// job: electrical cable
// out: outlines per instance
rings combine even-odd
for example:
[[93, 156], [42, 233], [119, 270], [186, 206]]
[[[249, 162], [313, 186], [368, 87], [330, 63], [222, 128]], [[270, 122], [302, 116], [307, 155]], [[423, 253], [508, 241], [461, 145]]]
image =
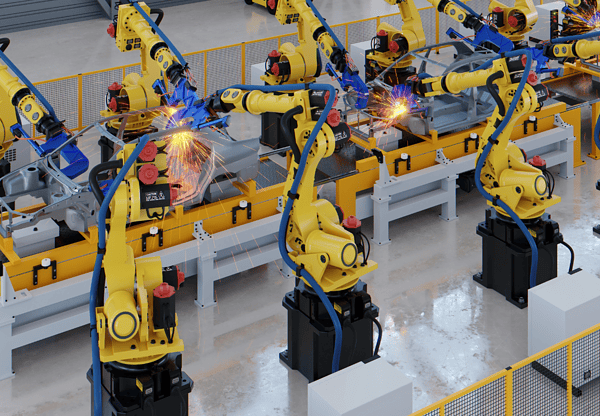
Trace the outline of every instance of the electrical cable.
[[102, 172], [114, 169], [119, 169], [123, 167], [123, 163], [122, 160], [114, 160], [103, 163], [97, 165], [90, 169], [88, 182], [89, 181], [90, 188], [95, 197], [99, 204], [102, 204], [104, 199], [104, 195], [99, 185], [97, 175]]
[[[291, 209], [294, 202], [293, 198], [288, 197], [283, 211], [278, 234], [278, 245], [282, 258], [288, 267], [301, 275], [314, 290], [325, 307], [333, 323], [335, 332], [334, 350], [332, 364], [332, 373], [338, 372], [339, 368], [342, 344], [342, 327], [338, 316], [331, 302], [321, 287], [307, 270], [298, 266], [290, 257], [286, 245], [286, 233]], [[266, 86], [236, 85], [228, 87], [245, 90], [257, 90], [265, 92], [298, 91], [307, 88], [311, 90], [324, 91], [329, 91], [329, 98], [322, 113], [316, 123], [304, 147], [298, 168], [291, 186], [290, 193], [296, 194], [304, 173], [308, 156], [317, 136], [325, 122], [327, 116], [331, 110], [336, 96], [336, 91], [333, 86], [326, 84], [316, 84], [293, 84], [282, 86]], [[216, 94], [221, 95], [225, 90], [219, 90]]]
[[[526, 77], [522, 77], [514, 96], [508, 109], [507, 114], [492, 134], [477, 161], [476, 167], [475, 178], [476, 187], [485, 199], [496, 204], [510, 216], [520, 229], [526, 238], [532, 250], [532, 255], [530, 275], [530, 288], [536, 287], [536, 280], [538, 257], [538, 248], [533, 238], [524, 223], [512, 209], [504, 202], [500, 199], [496, 199], [489, 194], [483, 187], [481, 180], [481, 171], [486, 160], [497, 137], [504, 129], [509, 122], [517, 106], [526, 83]], [[530, 73], [532, 57], [530, 50], [513, 50], [497, 56], [486, 63], [501, 58], [521, 55], [525, 55], [527, 59], [523, 73]]]
[[573, 248], [567, 243], [563, 241], [560, 241], [560, 244], [564, 245], [570, 252], [571, 256], [569, 268], [569, 273], [572, 273], [574, 268], [575, 254]]
[[306, 0], [306, 2], [312, 10], [315, 15], [320, 22], [325, 28], [336, 44], [336, 45], [342, 52], [346, 56], [347, 52], [344, 46], [344, 43], [341, 43], [337, 36], [331, 28], [327, 23], [318, 10], [314, 5], [311, 0]]
[[298, 106], [287, 111], [281, 118], [281, 127], [283, 134], [288, 146], [291, 148], [293, 153], [295, 162], [299, 164], [301, 157], [301, 153], [297, 144], [294, 134], [292, 133], [291, 124], [293, 116], [300, 114], [304, 111], [302, 106]]
[[365, 255], [364, 261], [365, 263], [367, 262], [370, 255], [371, 249], [370, 241], [369, 240], [367, 236], [361, 232], [360, 234], [363, 239], [367, 242], [367, 245], [368, 249], [366, 254]]
[[106, 218], [108, 209], [111, 201], [117, 189], [127, 173], [151, 137], [147, 134], [142, 137], [130, 156], [124, 164], [108, 191], [101, 205], [98, 215], [98, 249], [92, 277], [90, 294], [89, 307], [90, 320], [92, 344], [92, 371], [94, 390], [93, 392], [94, 416], [102, 416], [102, 396], [101, 365], [98, 341], [98, 334], [96, 326], [96, 316], [95, 307], [97, 303], [98, 293], [98, 287], [106, 243]]
[[459, 0], [452, 0], [452, 1], [460, 6], [466, 11], [470, 13], [472, 15], [476, 17], [481, 16], [477, 13], [471, 8], [461, 1]]
[[140, 14], [148, 23], [160, 37], [168, 46], [170, 50], [174, 53], [177, 58], [179, 62], [183, 67], [187, 67], [187, 63], [183, 57], [177, 49], [172, 43], [167, 36], [166, 37], [160, 28], [157, 25], [148, 15], [138, 3], [136, 0], [133, 5]]
[[490, 94], [498, 105], [499, 112], [502, 117], [505, 117], [506, 111], [503, 101], [500, 97], [498, 92], [492, 82], [503, 77], [504, 75], [502, 71], [498, 71], [487, 78], [486, 82], [486, 86]]
[[374, 355], [378, 355], [379, 350], [382, 338], [383, 331], [380, 323], [370, 312], [364, 315], [366, 316], [374, 322], [378, 329], [378, 336], [375, 348], [373, 356]]
[[[29, 80], [12, 62], [0, 48], [0, 58], [11, 70], [29, 89], [32, 94], [41, 102], [46, 109], [52, 116], [57, 123], [59, 120], [55, 113], [53, 108], [45, 98], [38, 90]], [[4, 38], [0, 39], [0, 43], [8, 45], [3, 41], [8, 38]]]

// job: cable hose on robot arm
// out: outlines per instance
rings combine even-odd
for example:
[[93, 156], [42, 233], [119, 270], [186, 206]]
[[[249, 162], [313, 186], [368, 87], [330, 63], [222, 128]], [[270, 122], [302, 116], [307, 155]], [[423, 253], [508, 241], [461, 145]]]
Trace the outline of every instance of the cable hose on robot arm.
[[106, 217], [110, 203], [118, 187], [146, 144], [147, 144], [151, 137], [147, 134], [140, 139], [138, 144], [117, 175], [107, 193], [101, 205], [98, 215], [98, 251], [95, 262], [91, 285], [89, 307], [90, 320], [92, 343], [92, 370], [94, 390], [93, 394], [94, 412], [94, 416], [102, 416], [102, 394], [101, 367], [95, 309], [99, 289], [100, 273], [104, 253], [106, 246]]
[[[476, 185], [478, 190], [487, 201], [494, 201], [494, 199], [483, 187], [481, 180], [481, 171], [484, 163], [491, 150], [493, 143], [509, 122], [514, 112], [519, 101], [526, 82], [526, 77], [522, 77], [506, 115], [500, 124], [491, 135], [482, 153], [477, 160], [475, 176]], [[518, 216], [506, 203], [497, 198], [496, 204], [508, 214], [518, 226], [526, 238], [532, 250], [532, 257], [530, 275], [530, 288], [536, 287], [536, 279], [538, 259], [538, 252], [537, 245], [524, 223]], [[497, 56], [486, 63], [490, 63], [496, 59], [521, 55], [526, 55], [527, 59], [525, 66], [524, 73], [529, 73], [531, 68], [532, 56], [530, 51], [526, 50], [513, 50]]]
[[460, 6], [466, 11], [473, 15], [474, 16], [479, 16], [480, 14], [476, 12], [466, 4], [459, 0], [452, 0], [452, 1]]
[[104, 199], [104, 195], [99, 185], [97, 177], [99, 173], [110, 170], [115, 169], [119, 169], [123, 167], [123, 163], [122, 160], [114, 160], [103, 163], [97, 165], [92, 168], [89, 173], [89, 182], [90, 188], [99, 204], [102, 204]]
[[283, 135], [288, 145], [292, 150], [294, 157], [294, 161], [299, 164], [301, 159], [301, 153], [298, 146], [294, 135], [291, 128], [291, 124], [294, 115], [302, 114], [303, 110], [302, 106], [298, 106], [294, 108], [287, 111], [281, 118], [281, 126], [283, 133]]
[[[307, 141], [303, 150], [300, 163], [290, 190], [292, 194], [296, 193], [302, 178], [310, 150], [329, 113], [333, 107], [334, 102], [337, 92], [333, 86], [325, 84], [309, 84], [308, 88], [312, 90], [323, 91], [329, 91], [329, 98], [321, 115], [315, 125]], [[338, 316], [331, 302], [321, 287], [310, 274], [305, 269], [301, 269], [300, 274], [309, 284], [317, 294], [324, 305], [333, 323], [335, 331], [335, 341], [333, 358], [332, 363], [332, 373], [338, 371], [340, 362], [342, 342], [342, 327]], [[290, 214], [294, 201], [292, 198], [288, 198], [283, 212], [278, 234], [278, 243], [280, 252], [284, 261], [289, 268], [293, 270], [297, 270], [297, 266], [291, 259], [287, 251], [286, 240], [286, 232]], [[264, 86], [236, 85], [229, 87], [245, 90], [258, 90], [264, 92], [294, 91], [306, 89], [306, 84], [291, 84], [283, 86]], [[226, 90], [218, 90], [217, 95], [221, 94]]]
[[489, 92], [492, 96], [496, 103], [497, 103], [500, 115], [503, 117], [506, 115], [506, 110], [504, 104], [494, 86], [492, 82], [505, 76], [502, 71], [498, 71], [487, 78], [486, 82], [486, 86]]

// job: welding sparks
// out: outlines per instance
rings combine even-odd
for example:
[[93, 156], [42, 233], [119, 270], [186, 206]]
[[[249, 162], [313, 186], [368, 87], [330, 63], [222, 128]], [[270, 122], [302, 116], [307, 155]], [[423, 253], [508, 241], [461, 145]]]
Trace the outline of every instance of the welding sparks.
[[[222, 165], [222, 158], [215, 150], [211, 142], [202, 131], [186, 131], [173, 134], [165, 139], [166, 147], [165, 146], [168, 182], [178, 191], [178, 195], [173, 205], [177, 205], [193, 199], [199, 195], [203, 195], [212, 180], [213, 175], [218, 165]], [[177, 125], [183, 122], [174, 120], [175, 111], [170, 114], [168, 123]]]
[[409, 114], [412, 109], [418, 107], [410, 88], [404, 85], [397, 85], [391, 91], [387, 90], [376, 91], [371, 94], [371, 101], [369, 107], [370, 110], [374, 111], [381, 120], [385, 128], [389, 127], [398, 123], [403, 118]]
[[580, 6], [575, 9], [566, 6], [563, 10], [565, 14], [565, 19], [563, 22], [562, 36], [567, 36], [586, 33], [600, 29], [600, 14], [597, 9], [597, 4], [596, 0], [583, 0]]

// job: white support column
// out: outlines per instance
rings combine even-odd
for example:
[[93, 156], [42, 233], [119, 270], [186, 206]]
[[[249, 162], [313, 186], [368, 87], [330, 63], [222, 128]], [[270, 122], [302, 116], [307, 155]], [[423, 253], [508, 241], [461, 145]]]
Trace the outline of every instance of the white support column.
[[560, 169], [559, 176], [565, 179], [570, 179], [575, 176], [574, 171], [574, 143], [576, 140], [575, 136], [568, 139], [560, 142], [560, 150], [567, 153], [567, 157], [566, 162], [560, 164]]
[[447, 221], [452, 221], [458, 219], [456, 212], [456, 181], [459, 175], [451, 175], [441, 181], [441, 188], [447, 192], [448, 198], [448, 202], [441, 204], [442, 210], [440, 217], [441, 218]]
[[195, 303], [199, 306], [203, 308], [216, 305], [214, 294], [214, 287], [215, 275], [217, 272], [215, 268], [215, 259], [217, 255], [214, 251], [200, 256], [197, 261], [197, 297]]
[[[374, 186], [374, 192], [372, 197], [373, 201], [373, 242], [375, 242], [379, 245], [384, 245], [390, 243], [389, 234], [389, 225], [388, 221], [389, 207], [389, 202], [391, 201], [391, 197], [382, 195], [383, 191], [378, 192], [379, 185], [376, 183]], [[378, 194], [382, 197], [377, 196]]]
[[12, 325], [16, 320], [13, 318], [7, 318], [0, 322], [0, 380], [2, 380], [14, 377], [14, 374], [12, 368], [12, 347], [11, 343], [12, 337]]

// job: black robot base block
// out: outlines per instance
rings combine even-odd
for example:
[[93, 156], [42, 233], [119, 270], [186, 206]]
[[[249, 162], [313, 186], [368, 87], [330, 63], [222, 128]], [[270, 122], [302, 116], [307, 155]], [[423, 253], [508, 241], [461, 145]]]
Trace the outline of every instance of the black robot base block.
[[[477, 226], [477, 234], [483, 238], [483, 271], [473, 276], [474, 280], [487, 288], [491, 288], [505, 296], [508, 301], [520, 308], [526, 308], [528, 303], [527, 292], [530, 287], [530, 272], [532, 257], [532, 252], [525, 236], [513, 220], [498, 214], [490, 207], [486, 212], [486, 220]], [[546, 213], [541, 218], [523, 221], [538, 245], [538, 263], [536, 281], [536, 286], [557, 277], [557, 245], [562, 239], [558, 223], [550, 219]]]
[[[311, 288], [307, 287], [303, 282], [299, 282], [293, 291], [285, 294], [282, 304], [288, 311], [288, 349], [280, 353], [280, 359], [291, 369], [298, 370], [311, 382], [331, 374], [335, 335], [333, 324], [323, 304]], [[343, 331], [342, 349], [339, 368], [341, 369], [373, 357], [373, 321], [369, 316], [375, 319], [379, 313], [379, 308], [373, 305], [365, 283], [359, 281], [353, 289], [335, 294], [328, 293], [328, 296], [338, 313]]]
[[[170, 354], [152, 363], [141, 365], [132, 366], [116, 362], [102, 363], [102, 394], [103, 416], [188, 416], [188, 395], [193, 387], [193, 381], [181, 370], [182, 364], [181, 354]], [[91, 367], [87, 373], [87, 377], [91, 384], [92, 400], [91, 414], [94, 415], [93, 397], [94, 385]]]

